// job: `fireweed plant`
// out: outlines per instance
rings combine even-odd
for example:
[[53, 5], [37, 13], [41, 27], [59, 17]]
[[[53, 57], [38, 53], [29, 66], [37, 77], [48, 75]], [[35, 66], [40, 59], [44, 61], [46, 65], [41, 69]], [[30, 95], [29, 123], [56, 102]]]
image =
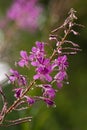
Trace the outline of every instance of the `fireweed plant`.
[[14, 28], [19, 29], [26, 30], [32, 32], [34, 32], [38, 30], [40, 25], [40, 21], [39, 23], [40, 20], [39, 20], [42, 14], [43, 10], [42, 4], [41, 6], [38, 1], [39, 0], [13, 0], [12, 4], [10, 6], [7, 10], [6, 15], [5, 14], [4, 19], [0, 20], [0, 28], [5, 28], [7, 24], [8, 27], [9, 23], [11, 23], [12, 24], [13, 22], [13, 26]]
[[[48, 107], [56, 106], [55, 103], [55, 97], [58, 92], [63, 86], [64, 84], [68, 84], [68, 77], [67, 70], [69, 66], [68, 59], [68, 57], [67, 56], [72, 54], [72, 55], [77, 53], [77, 51], [80, 51], [79, 47], [80, 46], [72, 41], [68, 40], [68, 36], [72, 33], [75, 35], [78, 35], [78, 31], [77, 33], [73, 28], [74, 27], [75, 29], [75, 26], [83, 26], [76, 23], [74, 22], [78, 19], [77, 18], [75, 14], [77, 12], [73, 9], [70, 9], [70, 10], [67, 17], [64, 22], [61, 26], [57, 28], [52, 31], [51, 32], [49, 36], [49, 40], [55, 44], [55, 49], [52, 49], [50, 56], [47, 53], [45, 49], [46, 48], [48, 44], [44, 43], [45, 42], [36, 41], [34, 48], [33, 46], [30, 53], [28, 53], [25, 51], [24, 50], [20, 51], [20, 59], [17, 63], [18, 66], [22, 68], [26, 67], [30, 72], [31, 66], [34, 68], [35, 72], [34, 76], [32, 77], [32, 81], [28, 82], [26, 77], [25, 76], [20, 74], [17, 70], [11, 69], [10, 70], [11, 75], [6, 75], [11, 84], [15, 87], [13, 88], [15, 100], [11, 106], [9, 106], [4, 93], [2, 89], [2, 87], [0, 87], [0, 94], [2, 98], [3, 106], [1, 111], [0, 112], [0, 126], [8, 126], [16, 124], [19, 124], [24, 122], [31, 121], [32, 117], [28, 116], [14, 120], [10, 120], [10, 121], [5, 119], [9, 113], [10, 113], [16, 110], [22, 110], [30, 108], [34, 104], [39, 101], [41, 101], [45, 103]], [[29, 92], [32, 91], [32, 88], [36, 90], [37, 89], [41, 90], [39, 95], [29, 95]], [[62, 30], [63, 32], [63, 37], [59, 36], [58, 32]], [[23, 106], [23, 104], [26, 104], [26, 106]]]
[[5, 15], [0, 15], [0, 31], [2, 34], [4, 38], [4, 40], [2, 42], [4, 42], [4, 44], [2, 43], [0, 46], [0, 55], [1, 55], [0, 57], [3, 57], [3, 53], [5, 57], [6, 52], [10, 51], [8, 50], [12, 47], [11, 45], [13, 44], [11, 44], [14, 39], [14, 34], [16, 38], [19, 38], [19, 36], [17, 35], [21, 34], [20, 31], [25, 31], [31, 34], [31, 35], [36, 33], [36, 32], [41, 30], [43, 28], [45, 19], [44, 11], [44, 7], [43, 4], [42, 4], [37, 0], [12, 0], [12, 2], [8, 8], [7, 9]]

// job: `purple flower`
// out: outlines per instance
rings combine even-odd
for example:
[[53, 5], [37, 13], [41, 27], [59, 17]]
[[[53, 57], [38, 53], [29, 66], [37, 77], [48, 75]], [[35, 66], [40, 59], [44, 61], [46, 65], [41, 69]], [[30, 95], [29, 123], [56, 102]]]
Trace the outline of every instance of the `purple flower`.
[[48, 97], [50, 99], [54, 99], [55, 97], [55, 92], [56, 92], [52, 87], [50, 84], [44, 84], [43, 86], [42, 84], [43, 91], [44, 89], [43, 95], [44, 97]]
[[30, 53], [29, 60], [31, 61], [31, 65], [37, 67], [36, 70], [37, 74], [33, 76], [35, 77], [32, 77], [36, 80], [37, 79], [45, 80], [49, 82], [52, 81], [52, 77], [50, 75], [51, 71], [52, 71], [50, 63], [50, 60], [46, 58], [45, 57], [44, 47], [44, 43], [40, 42], [36, 42], [36, 47], [33, 47], [32, 50], [31, 55]]
[[55, 67], [59, 67], [59, 70], [66, 70], [68, 66], [67, 57], [65, 54], [64, 56], [60, 56], [56, 59], [55, 60], [52, 65], [53, 70]]
[[46, 68], [42, 68], [44, 67], [37, 69], [37, 74], [33, 76], [35, 77], [33, 77], [36, 81], [36, 79], [45, 80], [49, 82], [53, 81], [52, 80], [52, 78], [49, 74], [49, 70]]
[[61, 88], [63, 86], [63, 82], [66, 78], [67, 80], [67, 75], [66, 71], [60, 71], [55, 75], [54, 79], [57, 83], [58, 88]]
[[50, 60], [48, 59], [44, 59], [40, 58], [38, 61], [39, 65], [38, 63], [37, 66], [36, 70], [37, 74], [33, 76], [35, 77], [32, 77], [36, 80], [37, 79], [45, 80], [49, 82], [53, 81], [52, 80], [52, 76], [51, 78], [50, 74], [52, 71], [50, 63]]
[[31, 105], [35, 103], [35, 100], [32, 98], [28, 96], [25, 96], [26, 100], [27, 98], [27, 102], [30, 106]]
[[34, 66], [33, 63], [33, 61], [35, 61], [39, 58], [45, 57], [44, 56], [44, 43], [37, 41], [36, 43], [36, 47], [33, 47], [32, 50], [31, 55], [30, 53], [29, 60], [30, 60], [32, 65]]
[[48, 105], [46, 106], [55, 106], [55, 103], [52, 99], [44, 97], [39, 96], [39, 97], [36, 98], [42, 100]]
[[62, 56], [59, 56], [58, 58], [58, 62], [59, 70], [63, 70], [67, 69], [68, 66], [67, 57], [66, 55]]
[[10, 68], [10, 72], [13, 74], [9, 76], [8, 77], [12, 84], [13, 83], [14, 85], [15, 82], [18, 83], [19, 86], [25, 85], [24, 86], [27, 84], [26, 78], [22, 75], [19, 74], [18, 71], [11, 69]]
[[54, 76], [54, 79], [57, 83], [58, 88], [61, 88], [63, 85], [64, 80], [67, 79], [68, 76], [67, 75], [66, 71], [68, 66], [67, 57], [66, 55], [62, 56], [58, 56], [58, 58], [54, 60], [52, 65], [52, 69], [53, 71], [55, 67], [58, 67], [59, 72]]
[[29, 30], [34, 31], [39, 27], [39, 18], [42, 12], [42, 7], [38, 5], [37, 4], [37, 0], [14, 0], [14, 1], [10, 8], [8, 9], [7, 13], [7, 17], [10, 21], [11, 20], [15, 21], [16, 25], [20, 28]]
[[20, 98], [22, 94], [23, 90], [22, 88], [16, 88], [15, 90], [14, 88], [15, 94], [13, 95], [17, 98]]
[[9, 76], [9, 80], [13, 83], [18, 79], [19, 75], [18, 71], [11, 69], [10, 68], [10, 72], [13, 74]]
[[49, 106], [54, 106], [55, 105], [54, 101], [49, 99], [50, 98], [45, 98], [43, 99], [45, 103]]
[[18, 63], [19, 66], [21, 67], [28, 66], [29, 62], [29, 56], [28, 56], [26, 51], [21, 51], [20, 53], [21, 59]]
[[18, 85], [21, 86], [26, 86], [27, 85], [27, 81], [25, 77], [22, 75], [20, 75], [18, 79]]

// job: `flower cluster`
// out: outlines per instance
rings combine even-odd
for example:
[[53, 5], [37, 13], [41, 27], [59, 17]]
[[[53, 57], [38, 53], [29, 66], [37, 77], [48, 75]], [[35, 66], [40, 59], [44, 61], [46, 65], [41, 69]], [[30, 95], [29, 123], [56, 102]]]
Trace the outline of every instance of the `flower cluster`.
[[[54, 89], [52, 83], [56, 82], [57, 83], [57, 87], [60, 88], [63, 86], [63, 83], [66, 79], [67, 81], [67, 72], [66, 72], [68, 65], [67, 56], [65, 55], [58, 56], [58, 58], [56, 59], [51, 59], [46, 56], [45, 48], [45, 44], [46, 43], [37, 41], [35, 47], [32, 47], [32, 50], [29, 55], [26, 51], [21, 51], [20, 54], [21, 58], [18, 62], [18, 65], [21, 67], [27, 67], [31, 65], [31, 66], [35, 67], [35, 71], [36, 73], [33, 77], [34, 81], [39, 80], [42, 82], [42, 84], [37, 84], [38, 88], [41, 88], [42, 92], [42, 95], [38, 96], [36, 96], [36, 98], [43, 100], [47, 105], [51, 106], [55, 105], [54, 100], [57, 90]], [[27, 82], [23, 76], [19, 75], [20, 74], [16, 71], [11, 69], [10, 72], [11, 70], [12, 75], [8, 77], [13, 84], [16, 81], [20, 87], [20, 84], [25, 85], [26, 85], [26, 81]], [[17, 98], [21, 97], [21, 96], [23, 92], [23, 88], [16, 88], [15, 91], [15, 97]], [[35, 103], [35, 97], [34, 97], [32, 98], [28, 96], [25, 96], [27, 100], [28, 104], [31, 104]], [[51, 74], [55, 71], [56, 71], [56, 75]], [[44, 82], [44, 85], [43, 83]]]
[[[43, 42], [38, 41], [36, 42], [34, 47], [32, 47], [31, 51], [29, 54], [25, 51], [23, 49], [20, 53], [20, 59], [17, 63], [17, 65], [23, 69], [25, 66], [28, 70], [29, 71], [31, 67], [34, 67], [35, 73], [32, 78], [32, 81], [27, 81], [27, 79], [16, 70], [12, 69], [10, 69], [10, 72], [11, 74], [8, 78], [15, 88], [12, 90], [15, 92], [14, 96], [16, 97], [16, 101], [7, 109], [5, 111], [6, 115], [13, 110], [14, 110], [20, 107], [20, 104], [25, 103], [29, 107], [33, 105], [35, 103], [40, 100], [44, 101], [47, 105], [48, 106], [55, 106], [55, 99], [57, 91], [63, 87], [64, 83], [67, 83], [68, 85], [67, 79], [68, 81], [68, 77], [67, 70], [69, 65], [68, 60], [68, 56], [66, 55], [72, 54], [76, 54], [77, 51], [81, 49], [77, 48], [79, 47], [77, 44], [67, 40], [67, 36], [71, 33], [73, 32], [74, 35], [76, 35], [75, 31], [73, 29], [74, 24], [75, 26], [74, 20], [76, 19], [75, 12], [72, 8], [69, 13], [69, 14], [68, 18], [64, 21], [63, 25], [56, 29], [54, 29], [50, 35], [49, 40], [55, 40], [55, 42], [56, 48], [55, 48], [50, 56], [47, 55], [46, 49], [45, 49], [47, 44], [46, 44]], [[55, 32], [62, 28], [64, 32], [64, 34], [63, 38], [59, 39], [57, 37], [59, 36], [55, 35]], [[29, 94], [28, 92], [32, 91], [32, 87], [33, 89], [34, 90], [39, 89], [41, 93], [40, 93], [36, 95]], [[25, 6], [24, 0], [16, 0], [16, 2], [19, 2], [20, 4], [24, 4], [21, 6]], [[65, 46], [67, 43], [72, 45], [74, 47], [63, 47], [63, 43]], [[30, 0], [31, 4], [32, 3], [37, 1], [32, 1]], [[0, 91], [3, 97], [4, 98], [2, 91]], [[15, 13], [14, 11], [14, 13], [12, 12], [16, 18]], [[1, 119], [2, 122], [4, 120], [2, 119]], [[17, 10], [19, 8], [18, 6]]]
[[[42, 82], [42, 84], [37, 84], [38, 88], [41, 88], [42, 92], [42, 95], [38, 96], [36, 96], [37, 98], [42, 100], [46, 102], [47, 105], [52, 106], [55, 104], [54, 101], [54, 100], [57, 90], [54, 89], [52, 84], [55, 82], [57, 83], [57, 88], [61, 88], [63, 85], [68, 76], [67, 75], [67, 69], [68, 65], [67, 56], [65, 55], [60, 55], [56, 60], [56, 58], [51, 59], [46, 56], [45, 48], [45, 44], [46, 43], [37, 41], [35, 47], [32, 47], [32, 50], [29, 55], [26, 51], [21, 51], [20, 54], [21, 57], [19, 61], [18, 60], [18, 65], [23, 68], [24, 66], [27, 67], [31, 65], [31, 66], [35, 67], [35, 71], [36, 73], [33, 77], [34, 81], [39, 80]], [[21, 94], [22, 96], [24, 90], [23, 86], [26, 86], [27, 82], [25, 77], [19, 74], [18, 71], [11, 69], [10, 72], [12, 73], [9, 77], [9, 81], [10, 79], [11, 83], [19, 84], [17, 85], [22, 87], [16, 88], [14, 89], [15, 93], [14, 97], [15, 96], [17, 98], [21, 97]], [[26, 97], [28, 104], [31, 104], [35, 103], [35, 97], [31, 98], [26, 95], [24, 98]], [[55, 70], [56, 74], [54, 76], [53, 73]], [[32, 99], [32, 103], [31, 101]], [[43, 83], [44, 82], [44, 85]], [[30, 103], [29, 102], [30, 100]]]
[[11, 76], [10, 74], [9, 79], [13, 85], [14, 84], [17, 83], [18, 86], [26, 86], [27, 84], [26, 78], [22, 75], [19, 74], [18, 71], [11, 69], [10, 70]]
[[56, 59], [55, 60], [53, 64], [53, 68], [58, 67], [58, 71], [59, 70], [57, 74], [56, 74], [54, 78], [57, 83], [58, 88], [60, 88], [64, 85], [63, 84], [64, 79], [67, 79], [68, 75], [67, 77], [67, 72], [66, 71], [68, 66], [67, 57], [65, 54], [64, 56], [60, 56]]
[[36, 47], [34, 47], [33, 46], [32, 51], [29, 57], [30, 57], [31, 63], [31, 65], [36, 67], [36, 69], [35, 69], [37, 73], [38, 74], [34, 75], [34, 79], [36, 80], [37, 79], [45, 80], [44, 79], [48, 81], [48, 82], [52, 81], [52, 77], [50, 76], [51, 70], [52, 72], [49, 58], [46, 58], [45, 56], [45, 52], [44, 48], [45, 44], [41, 42], [36, 42]]
[[40, 4], [39, 5], [37, 0], [13, 0], [13, 2], [9, 8], [8, 9], [6, 13], [6, 15], [4, 19], [5, 20], [1, 20], [0, 25], [0, 26], [4, 26], [6, 24], [2, 24], [3, 21], [7, 21], [5, 22], [7, 23], [11, 21], [14, 21], [16, 26], [20, 29], [24, 29], [29, 31], [31, 32], [35, 32], [35, 30], [37, 30], [39, 28], [40, 24], [40, 15], [41, 17], [43, 10], [43, 8]]

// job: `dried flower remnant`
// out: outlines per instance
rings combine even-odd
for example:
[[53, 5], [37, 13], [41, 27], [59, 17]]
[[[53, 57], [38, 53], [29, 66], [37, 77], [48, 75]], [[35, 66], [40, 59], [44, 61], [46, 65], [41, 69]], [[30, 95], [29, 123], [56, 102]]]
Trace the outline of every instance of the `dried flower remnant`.
[[[52, 106], [56, 106], [55, 99], [56, 95], [61, 88], [62, 88], [65, 83], [68, 84], [68, 75], [67, 71], [69, 66], [68, 59], [68, 55], [75, 54], [80, 50], [79, 47], [80, 46], [72, 41], [68, 40], [68, 35], [73, 32], [74, 35], [76, 35], [75, 31], [73, 29], [74, 26], [77, 25], [74, 21], [75, 20], [78, 18], [75, 15], [76, 11], [73, 10], [75, 9], [71, 9], [67, 18], [61, 26], [53, 30], [50, 35], [49, 40], [53, 41], [54, 39], [56, 48], [53, 51], [52, 49], [52, 54], [49, 56], [46, 51], [45, 49], [46, 45], [44, 42], [40, 42], [38, 41], [34, 44], [37, 46], [32, 47], [32, 49], [29, 55], [28, 54], [26, 51], [21, 51], [20, 54], [21, 57], [19, 61], [18, 62], [19, 68], [20, 66], [23, 70], [24, 65], [28, 71], [30, 71], [28, 66], [32, 66], [34, 68], [35, 72], [35, 73], [32, 77], [32, 81], [31, 81], [28, 83], [27, 84], [26, 78], [22, 75], [20, 75], [18, 71], [11, 69], [10, 72], [13, 73], [9, 76], [8, 77], [11, 82], [14, 86], [15, 83], [15, 90], [14, 88], [15, 93], [14, 95], [16, 98], [12, 105], [9, 107], [6, 106], [6, 109], [4, 113], [0, 113], [1, 123], [1, 125], [3, 125], [3, 121], [8, 114], [14, 110], [17, 110], [17, 109], [21, 103], [21, 106], [23, 102], [26, 102], [27, 107], [25, 106], [27, 109], [35, 103], [40, 100], [44, 102], [45, 102], [46, 105], [52, 107]], [[21, 119], [23, 120], [19, 119], [15, 120], [9, 123], [16, 124], [23, 123], [23, 121], [29, 121], [25, 118]], [[39, 95], [38, 93], [34, 95], [29, 93], [32, 91], [32, 87], [33, 89], [33, 91], [37, 89], [39, 89], [41, 93]], [[57, 32], [62, 29], [64, 34], [64, 35], [59, 38]], [[24, 107], [23, 107], [18, 110], [25, 110], [24, 109]], [[68, 46], [71, 44], [73, 47]], [[0, 90], [1, 95], [3, 95], [1, 92]], [[65, 45], [66, 47], [62, 46]]]

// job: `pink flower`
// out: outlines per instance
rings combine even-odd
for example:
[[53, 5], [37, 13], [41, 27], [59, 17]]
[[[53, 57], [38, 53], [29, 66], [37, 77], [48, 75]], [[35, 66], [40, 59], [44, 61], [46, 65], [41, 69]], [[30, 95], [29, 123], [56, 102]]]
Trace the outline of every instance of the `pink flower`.
[[55, 98], [56, 90], [52, 88], [53, 87], [49, 84], [44, 84], [43, 86], [42, 84], [43, 91], [44, 89], [43, 95], [44, 97], [48, 97], [50, 99], [54, 99]]
[[10, 68], [10, 72], [13, 73], [9, 76], [8, 77], [12, 84], [13, 83], [14, 85], [15, 81], [19, 86], [25, 86], [27, 83], [26, 78], [22, 75], [19, 74], [18, 71], [11, 69]]
[[8, 10], [7, 13], [7, 17], [9, 20], [13, 20], [19, 28], [24, 29], [26, 29], [31, 31], [35, 31], [39, 26], [39, 18], [42, 12], [42, 7], [37, 4], [37, 0], [14, 0], [13, 4], [11, 6]]
[[58, 88], [61, 88], [63, 85], [64, 80], [67, 79], [67, 75], [66, 71], [60, 71], [55, 75], [54, 79], [57, 83]]
[[55, 67], [59, 67], [59, 70], [66, 70], [68, 66], [67, 57], [68, 56], [64, 55], [62, 56], [58, 56], [57, 60], [56, 58], [52, 65], [53, 70]]
[[32, 98], [28, 96], [25, 96], [26, 99], [28, 104], [31, 105], [35, 103], [35, 100]]
[[31, 61], [31, 65], [36, 67], [36, 70], [37, 74], [33, 76], [35, 77], [33, 77], [36, 81], [36, 79], [45, 80], [49, 82], [53, 81], [52, 80], [52, 76], [51, 78], [50, 74], [52, 71], [50, 61], [48, 58], [45, 58], [44, 45], [44, 43], [40, 42], [36, 42], [36, 47], [33, 47], [32, 50], [31, 55], [30, 53], [29, 60]]
[[14, 89], [15, 92], [14, 96], [17, 98], [21, 97], [23, 90], [22, 88], [18, 88]]
[[44, 50], [45, 52], [44, 47], [44, 43], [42, 42], [37, 41], [36, 43], [36, 47], [32, 47], [32, 52], [30, 52], [29, 60], [30, 60], [32, 65], [34, 64], [31, 62], [36, 61], [37, 61], [38, 58], [43, 58], [44, 56]]
[[37, 74], [35, 75], [34, 76], [35, 81], [37, 79], [45, 80], [49, 82], [53, 81], [52, 80], [52, 76], [51, 78], [50, 74], [52, 71], [50, 63], [50, 60], [48, 59], [43, 59], [43, 60], [41, 59], [43, 58], [39, 59], [39, 64], [38, 62], [36, 70]]
[[29, 62], [29, 56], [28, 56], [26, 51], [21, 51], [20, 53], [21, 59], [18, 63], [19, 66], [21, 67], [28, 66]]

